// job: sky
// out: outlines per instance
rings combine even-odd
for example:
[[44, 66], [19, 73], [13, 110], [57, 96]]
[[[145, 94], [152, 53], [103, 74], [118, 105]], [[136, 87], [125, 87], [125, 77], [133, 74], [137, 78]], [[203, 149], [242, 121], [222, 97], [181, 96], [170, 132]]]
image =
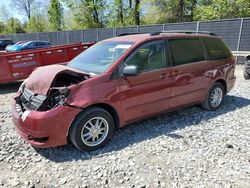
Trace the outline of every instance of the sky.
[[[14, 10], [13, 9], [13, 8], [10, 7], [11, 1], [12, 0], [0, 0], [0, 8], [3, 4], [4, 5], [9, 9], [9, 12], [10, 10], [13, 17], [17, 18], [21, 21], [23, 22], [25, 19], [26, 18], [22, 15], [19, 14], [21, 13], [17, 13], [19, 12]], [[11, 11], [12, 9], [13, 11]]]

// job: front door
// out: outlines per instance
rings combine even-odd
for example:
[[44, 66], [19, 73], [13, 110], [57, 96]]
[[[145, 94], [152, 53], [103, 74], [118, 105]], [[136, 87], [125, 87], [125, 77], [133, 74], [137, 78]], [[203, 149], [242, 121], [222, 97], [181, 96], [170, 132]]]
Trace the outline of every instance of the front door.
[[164, 41], [160, 40], [151, 42], [145, 44], [140, 47], [125, 60], [125, 66], [130, 65], [137, 65], [140, 73], [136, 76], [130, 77], [126, 77], [121, 79], [120, 91], [123, 111], [124, 120], [127, 123], [134, 120], [143, 118], [150, 115], [160, 112], [168, 108], [169, 104], [168, 100], [171, 95], [171, 81], [167, 78], [169, 78], [169, 74], [166, 68], [166, 57]]

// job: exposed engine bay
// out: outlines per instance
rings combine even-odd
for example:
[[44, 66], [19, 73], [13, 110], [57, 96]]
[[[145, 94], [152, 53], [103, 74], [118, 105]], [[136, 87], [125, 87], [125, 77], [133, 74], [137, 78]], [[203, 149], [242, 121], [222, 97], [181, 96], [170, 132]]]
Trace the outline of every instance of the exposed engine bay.
[[47, 95], [43, 95], [36, 93], [35, 93], [30, 89], [26, 87], [26, 82], [24, 82], [21, 86], [19, 90], [20, 94], [19, 96], [15, 98], [17, 104], [16, 108], [19, 114], [21, 114], [25, 111], [45, 111], [50, 110], [57, 107], [58, 105], [63, 104], [67, 96], [69, 95], [70, 91], [69, 86], [75, 85], [89, 78], [86, 74], [82, 74], [70, 71], [62, 71], [56, 75], [49, 88]]

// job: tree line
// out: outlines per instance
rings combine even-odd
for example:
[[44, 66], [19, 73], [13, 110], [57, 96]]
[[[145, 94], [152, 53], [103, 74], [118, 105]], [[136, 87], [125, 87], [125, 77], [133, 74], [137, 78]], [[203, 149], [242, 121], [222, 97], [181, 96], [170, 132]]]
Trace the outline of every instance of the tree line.
[[[244, 17], [250, 17], [250, 0], [12, 0], [9, 8], [4, 5], [0, 8], [0, 34], [25, 33], [70, 30], [78, 29], [123, 27], [123, 26], [147, 24], [157, 24], [178, 22], [197, 21], [220, 19], [224, 19]], [[21, 20], [13, 17], [12, 12], [13, 10], [17, 11], [19, 15], [22, 15], [25, 19]]]

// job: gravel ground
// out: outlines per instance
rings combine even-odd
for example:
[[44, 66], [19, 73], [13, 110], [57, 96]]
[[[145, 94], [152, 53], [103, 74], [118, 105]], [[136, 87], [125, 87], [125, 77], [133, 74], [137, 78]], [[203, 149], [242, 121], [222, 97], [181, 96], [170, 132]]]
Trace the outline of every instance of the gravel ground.
[[132, 124], [117, 131], [109, 144], [103, 149], [93, 152], [80, 152], [71, 145], [47, 149], [35, 149], [20, 138], [15, 131], [11, 119], [11, 98], [20, 84], [0, 85], [0, 187], [200, 187], [250, 187], [250, 92], [249, 88], [250, 82], [243, 79], [242, 72], [242, 66], [237, 66], [237, 82], [235, 88], [226, 96], [224, 104], [221, 109], [215, 112], [204, 111], [198, 106], [192, 107], [162, 115]]

